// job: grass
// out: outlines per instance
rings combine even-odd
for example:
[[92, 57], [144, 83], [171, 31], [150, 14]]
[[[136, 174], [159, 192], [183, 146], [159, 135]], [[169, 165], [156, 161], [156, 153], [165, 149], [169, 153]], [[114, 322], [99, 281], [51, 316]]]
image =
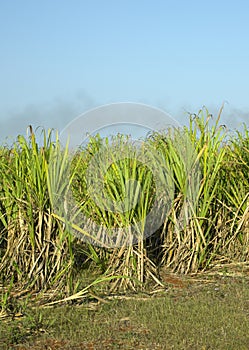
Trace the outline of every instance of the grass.
[[19, 136], [11, 149], [4, 147], [0, 148], [0, 276], [5, 286], [12, 282], [14, 286], [44, 291], [56, 288], [68, 296], [75, 292], [75, 285], [80, 284], [77, 280], [77, 264], [74, 248], [81, 243], [83, 255], [78, 254], [78, 260], [82, 260], [81, 269], [91, 262], [101, 264], [103, 279], [107, 276], [118, 276], [110, 285], [110, 290], [136, 290], [152, 281], [158, 281], [158, 267], [165, 266], [173, 271], [185, 274], [207, 269], [211, 263], [224, 258], [228, 261], [246, 261], [249, 255], [248, 204], [249, 183], [248, 178], [249, 133], [246, 128], [244, 133], [229, 135], [219, 124], [220, 114], [215, 121], [204, 108], [196, 115], [190, 115], [189, 126], [151, 134], [139, 147], [131, 142], [127, 136], [119, 135], [111, 140], [92, 137], [87, 145], [71, 156], [68, 147], [62, 148], [58, 136], [53, 137], [52, 130], [42, 131], [44, 145], [38, 146], [36, 135], [29, 126], [29, 137]]
[[222, 268], [219, 273], [209, 274], [200, 274], [187, 277], [180, 277], [176, 275], [168, 275], [164, 277], [168, 282], [167, 289], [135, 295], [129, 293], [119, 298], [114, 296], [100, 303], [95, 301], [79, 304], [66, 305], [58, 307], [49, 308], [27, 309], [24, 317], [6, 321], [0, 323], [0, 341], [1, 349], [37, 350], [46, 349], [79, 349], [176, 349], [180, 350], [193, 349], [241, 350], [248, 349], [249, 341], [249, 279], [235, 274], [231, 275]]

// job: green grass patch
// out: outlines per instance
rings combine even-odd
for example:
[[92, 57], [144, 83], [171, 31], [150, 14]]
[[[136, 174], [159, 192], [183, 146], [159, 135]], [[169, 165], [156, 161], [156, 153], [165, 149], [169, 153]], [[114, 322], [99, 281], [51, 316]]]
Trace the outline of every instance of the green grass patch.
[[227, 350], [242, 349], [248, 349], [249, 339], [249, 280], [242, 277], [229, 277], [225, 275], [205, 275], [195, 276], [183, 279], [184, 287], [176, 287], [150, 294], [128, 295], [118, 298], [109, 299], [107, 303], [99, 303], [95, 302], [49, 308], [29, 309], [23, 318], [5, 321], [0, 324], [0, 341], [1, 349], [80, 349], [176, 349], [180, 350], [193, 349], [222, 349]]

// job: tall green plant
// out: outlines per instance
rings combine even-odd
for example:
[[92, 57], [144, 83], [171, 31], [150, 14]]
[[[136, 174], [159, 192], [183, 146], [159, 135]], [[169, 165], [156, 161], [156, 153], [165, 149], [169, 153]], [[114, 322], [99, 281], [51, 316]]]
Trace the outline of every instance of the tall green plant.
[[47, 134], [43, 129], [43, 144], [39, 147], [35, 134], [30, 126], [30, 134], [28, 139], [23, 136], [18, 136], [17, 140], [14, 144], [7, 159], [2, 159], [1, 168], [1, 196], [0, 201], [2, 205], [2, 210], [0, 219], [6, 234], [7, 246], [4, 254], [1, 260], [0, 271], [1, 276], [15, 276], [15, 283], [22, 284], [44, 290], [50, 286], [64, 279], [70, 269], [71, 259], [67, 254], [70, 247], [70, 242], [64, 233], [59, 222], [52, 217], [47, 174], [47, 167], [50, 162], [54, 160], [53, 154], [58, 152], [59, 144], [58, 135], [55, 143], [52, 139], [52, 132], [50, 129]]
[[229, 229], [227, 230], [226, 241], [224, 245], [224, 249], [227, 255], [228, 255], [233, 259], [238, 259], [244, 261], [248, 258], [249, 252], [249, 180], [248, 176], [249, 166], [249, 132], [245, 124], [242, 132], [237, 130], [236, 133], [231, 135], [229, 141], [227, 148], [228, 148], [228, 155], [222, 171], [226, 174], [223, 181], [224, 203], [226, 207], [227, 214], [226, 215], [229, 220]]
[[172, 136], [167, 139], [167, 142], [163, 142], [161, 147], [165, 147], [165, 154], [169, 157], [174, 176], [175, 184], [175, 201], [163, 231], [163, 250], [161, 262], [175, 271], [186, 273], [190, 271], [195, 271], [209, 263], [215, 244], [215, 238], [216, 232], [214, 228], [216, 224], [218, 216], [216, 200], [220, 196], [219, 179], [219, 174], [225, 155], [225, 149], [223, 146], [225, 135], [219, 125], [220, 114], [212, 126], [212, 120], [207, 110], [201, 110], [198, 115], [190, 116], [190, 126], [175, 131]]
[[155, 266], [148, 257], [145, 239], [157, 225], [167, 206], [162, 203], [165, 196], [170, 190], [172, 186], [165, 160], [162, 154], [154, 149], [149, 143], [145, 142], [139, 145], [133, 143], [124, 136], [118, 136], [111, 140], [105, 139], [100, 142], [99, 138], [91, 138], [87, 148], [77, 153], [72, 163], [77, 167], [72, 184], [72, 191], [74, 199], [79, 204], [78, 209], [72, 221], [78, 223], [71, 226], [82, 235], [82, 239], [92, 244], [106, 247], [106, 253], [109, 257], [109, 270], [122, 275], [131, 277], [131, 279], [119, 279], [115, 283], [125, 288], [129, 284], [134, 287], [134, 281], [144, 282], [148, 276], [153, 274]]

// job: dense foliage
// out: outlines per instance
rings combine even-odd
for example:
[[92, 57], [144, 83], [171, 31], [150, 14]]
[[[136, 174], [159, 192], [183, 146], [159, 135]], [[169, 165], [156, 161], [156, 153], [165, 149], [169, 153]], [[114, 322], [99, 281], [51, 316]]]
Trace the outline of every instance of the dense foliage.
[[[164, 267], [174, 272], [187, 273], [205, 269], [215, 262], [245, 261], [249, 254], [249, 132], [246, 126], [243, 132], [236, 131], [230, 135], [219, 123], [220, 115], [214, 120], [204, 108], [196, 115], [190, 115], [189, 126], [178, 130], [167, 130], [149, 135], [139, 146], [132, 144], [126, 136], [117, 136], [111, 140], [92, 137], [87, 145], [72, 155], [67, 147], [62, 148], [58, 136], [54, 140], [52, 131], [43, 131], [43, 144], [39, 146], [31, 127], [29, 138], [19, 136], [12, 147], [4, 146], [0, 149], [0, 274], [2, 283], [11, 283], [23, 288], [45, 291], [57, 287], [64, 293], [70, 294], [77, 289], [82, 270], [96, 267], [103, 276], [116, 276], [109, 285], [111, 290], [134, 288], [152, 280], [160, 284], [160, 268]], [[98, 164], [99, 172], [88, 172], [94, 165]], [[97, 185], [102, 173], [103, 187]], [[153, 215], [148, 216], [153, 209]]]

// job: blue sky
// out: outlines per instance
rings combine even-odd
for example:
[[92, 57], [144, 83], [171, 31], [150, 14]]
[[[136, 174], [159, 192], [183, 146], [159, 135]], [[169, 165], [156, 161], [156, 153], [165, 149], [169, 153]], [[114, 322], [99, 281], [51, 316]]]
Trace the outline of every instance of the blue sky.
[[165, 0], [128, 0], [124, 1], [100, 0], [46, 0], [40, 1], [20, 0], [2, 1], [0, 3], [0, 39], [1, 43], [0, 60], [0, 141], [4, 137], [26, 132], [27, 125], [51, 127], [61, 130], [65, 125], [84, 111], [104, 104], [116, 102], [139, 102], [161, 108], [169, 113], [180, 122], [184, 123], [187, 117], [186, 112], [197, 112], [204, 104], [215, 114], [225, 101], [224, 122], [230, 127], [237, 127], [241, 121], [249, 122], [249, 2], [245, 0], [230, 1], [216, 0], [203, 1]]

